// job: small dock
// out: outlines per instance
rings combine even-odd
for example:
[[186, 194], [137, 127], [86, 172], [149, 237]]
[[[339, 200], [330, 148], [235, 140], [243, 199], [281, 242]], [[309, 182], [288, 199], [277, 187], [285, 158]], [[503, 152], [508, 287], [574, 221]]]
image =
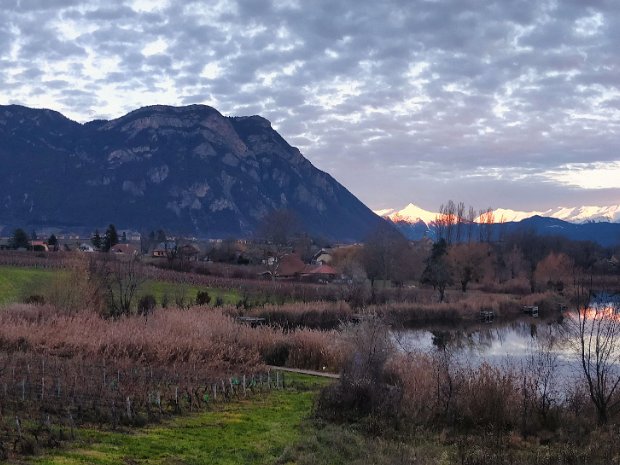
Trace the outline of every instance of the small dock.
[[250, 326], [254, 327], [265, 324], [266, 320], [265, 318], [257, 317], [243, 316], [239, 316], [235, 318], [238, 322], [250, 325]]
[[534, 318], [538, 318], [539, 316], [539, 307], [537, 306], [524, 306], [523, 309], [523, 313], [527, 314], [533, 317]]
[[494, 320], [495, 315], [493, 310], [480, 310], [479, 314], [479, 318], [481, 322], [486, 323], [492, 323]]

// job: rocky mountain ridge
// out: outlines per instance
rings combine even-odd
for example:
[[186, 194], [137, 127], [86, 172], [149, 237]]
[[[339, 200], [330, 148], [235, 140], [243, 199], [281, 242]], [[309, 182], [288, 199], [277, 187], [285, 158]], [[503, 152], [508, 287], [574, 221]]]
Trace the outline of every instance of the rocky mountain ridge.
[[296, 214], [305, 230], [312, 234], [343, 241], [360, 240], [382, 221], [378, 217], [328, 174], [317, 169], [295, 148], [289, 145], [271, 126], [269, 121], [259, 116], [225, 117], [209, 106], [193, 105], [184, 107], [154, 106], [139, 109], [117, 119], [79, 124], [52, 110], [39, 110], [18, 106], [0, 106], [0, 164], [3, 168], [0, 178], [0, 223], [8, 227], [85, 227], [114, 223], [119, 227], [146, 230], [161, 228], [171, 232], [207, 237], [247, 237], [254, 233], [262, 218], [271, 210], [288, 209]]

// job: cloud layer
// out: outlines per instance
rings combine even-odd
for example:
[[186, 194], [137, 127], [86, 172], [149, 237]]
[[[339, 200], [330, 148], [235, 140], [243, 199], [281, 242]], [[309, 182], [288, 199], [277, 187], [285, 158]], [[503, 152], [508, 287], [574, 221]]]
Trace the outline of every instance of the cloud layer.
[[436, 1], [300, 0], [257, 0], [180, 2], [148, 0], [117, 2], [65, 0], [0, 0], [0, 103], [15, 103], [55, 109], [79, 121], [116, 117], [138, 107], [158, 103], [177, 105], [205, 103], [229, 115], [260, 114], [271, 120], [283, 136], [319, 167], [334, 175], [372, 208], [399, 207], [411, 201], [431, 209], [451, 198], [476, 205], [525, 209], [544, 209], [561, 205], [620, 203], [619, 173], [620, 73], [620, 4], [612, 0], [501, 1], [465, 0]]

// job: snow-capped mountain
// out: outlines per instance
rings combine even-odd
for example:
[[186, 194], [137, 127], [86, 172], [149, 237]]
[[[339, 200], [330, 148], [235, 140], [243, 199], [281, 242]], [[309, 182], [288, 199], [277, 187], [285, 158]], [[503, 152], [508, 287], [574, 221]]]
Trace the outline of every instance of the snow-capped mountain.
[[[614, 246], [618, 244], [620, 237], [620, 205], [599, 207], [595, 206], [574, 207], [570, 208], [560, 207], [543, 211], [520, 211], [508, 209], [495, 209], [492, 216], [498, 227], [493, 229], [496, 235], [501, 233], [508, 234], [525, 228], [541, 235], [559, 235], [572, 240], [596, 242], [605, 247]], [[398, 230], [406, 237], [411, 240], [417, 240], [425, 238], [435, 239], [438, 230], [435, 221], [439, 214], [410, 204], [400, 211], [389, 209], [374, 211], [380, 216], [391, 221]], [[478, 225], [474, 225], [473, 236], [477, 236], [479, 232]], [[476, 218], [475, 222], [481, 223], [481, 218]]]
[[385, 218], [389, 218], [392, 222], [396, 222], [417, 223], [421, 221], [428, 225], [431, 222], [435, 220], [439, 213], [425, 210], [411, 203], [401, 210], [397, 211], [393, 209], [387, 209], [374, 211], [377, 215]]
[[[592, 206], [570, 207], [559, 207], [543, 211], [522, 211], [509, 209], [499, 208], [493, 211], [495, 222], [517, 222], [535, 216], [549, 217], [563, 220], [571, 223], [598, 222], [620, 222], [620, 205], [614, 205], [610, 206]], [[416, 223], [422, 221], [428, 225], [435, 220], [439, 213], [426, 210], [411, 203], [401, 210], [390, 209], [378, 210], [374, 212], [378, 215], [389, 219], [393, 222]], [[474, 221], [479, 222], [479, 217]]]
[[598, 222], [620, 222], [620, 204], [613, 206], [592, 206], [570, 207], [559, 207], [543, 211], [519, 211], [501, 208], [494, 210], [494, 214], [496, 222], [501, 222], [518, 221], [538, 215], [539, 216], [560, 219], [571, 223]]

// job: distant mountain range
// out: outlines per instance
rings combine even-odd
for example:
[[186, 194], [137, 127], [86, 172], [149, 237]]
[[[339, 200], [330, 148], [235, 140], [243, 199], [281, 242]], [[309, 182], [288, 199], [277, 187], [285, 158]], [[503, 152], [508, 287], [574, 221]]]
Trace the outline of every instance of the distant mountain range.
[[[527, 218], [537, 216], [554, 218], [574, 223], [595, 222], [620, 222], [620, 205], [606, 206], [559, 207], [543, 211], [521, 211], [499, 208], [493, 210], [494, 216], [496, 222], [517, 222]], [[411, 203], [401, 210], [387, 209], [374, 211], [380, 216], [388, 218], [394, 222], [401, 221], [412, 223], [422, 221], [427, 224], [435, 220], [440, 213], [426, 210]], [[476, 217], [476, 222], [480, 219]]]
[[[494, 210], [494, 217], [497, 224], [495, 228], [495, 234], [516, 232], [522, 230], [530, 230], [542, 235], [559, 235], [574, 240], [590, 240], [605, 246], [613, 246], [620, 243], [620, 205], [616, 206], [598, 207], [591, 206], [568, 208], [559, 208], [548, 210], [544, 212], [530, 212], [501, 209]], [[425, 237], [434, 239], [436, 230], [433, 222], [440, 214], [419, 208], [415, 204], [410, 204], [398, 211], [391, 209], [374, 211], [380, 216], [391, 222], [409, 239], [415, 240]], [[479, 222], [481, 218], [476, 218], [475, 223]]]
[[279, 209], [294, 211], [306, 232], [339, 241], [362, 240], [383, 221], [328, 174], [317, 169], [295, 148], [289, 145], [271, 126], [270, 122], [260, 116], [226, 117], [211, 107], [199, 105], [182, 107], [154, 106], [139, 109], [117, 119], [79, 124], [54, 111], [12, 106], [0, 106], [0, 226], [5, 235], [14, 228], [40, 229], [53, 227], [75, 231], [115, 224], [117, 228], [147, 231], [160, 228], [173, 233], [215, 238], [251, 236], [267, 212]]

